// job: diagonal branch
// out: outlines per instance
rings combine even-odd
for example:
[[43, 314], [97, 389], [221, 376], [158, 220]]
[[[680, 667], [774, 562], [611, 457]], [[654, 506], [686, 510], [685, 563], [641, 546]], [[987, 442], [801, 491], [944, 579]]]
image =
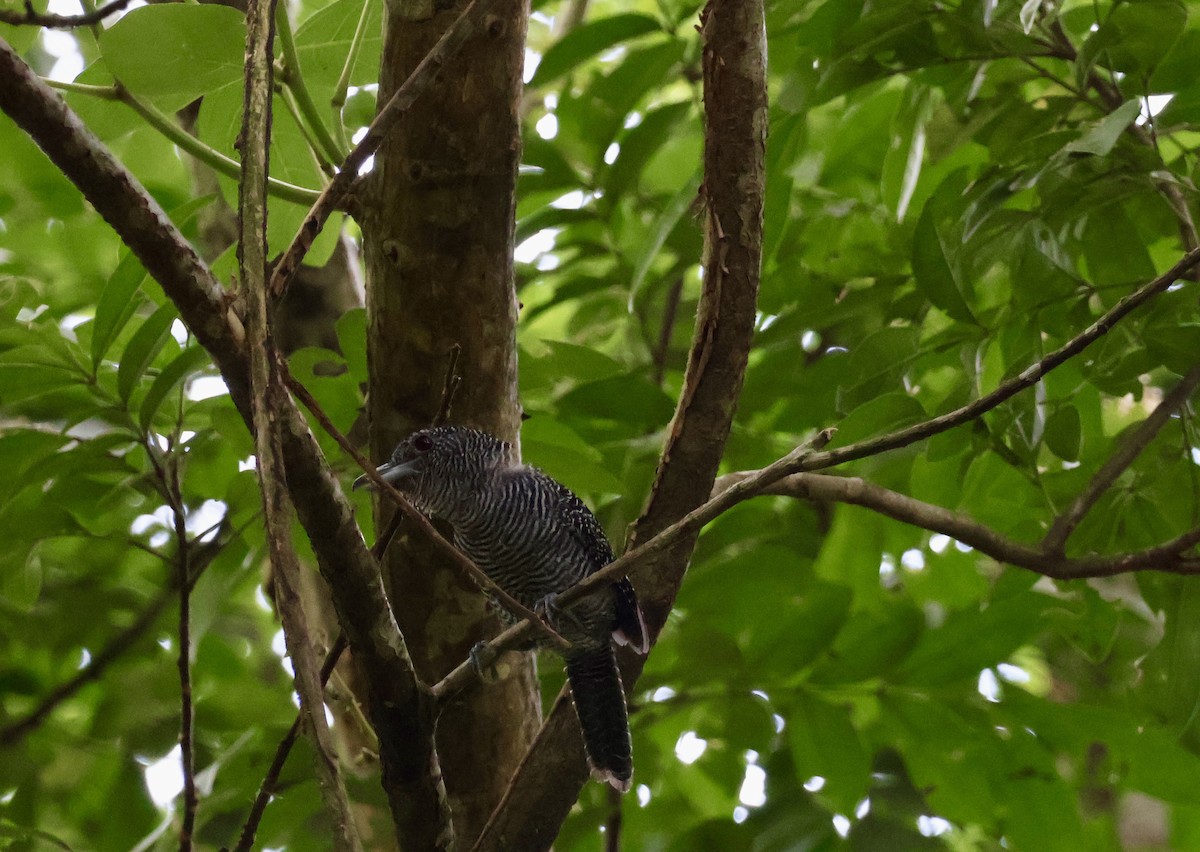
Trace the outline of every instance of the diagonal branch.
[[[966, 515], [895, 492], [860, 478], [808, 473], [799, 473], [777, 480], [757, 493], [810, 500], [836, 502], [865, 507], [898, 521], [948, 536], [997, 560], [1054, 579], [1064, 580], [1109, 576], [1119, 573], [1151, 570], [1191, 575], [1200, 572], [1200, 558], [1185, 557], [1184, 553], [1200, 541], [1200, 529], [1193, 530], [1154, 548], [1122, 554], [1067, 559], [1043, 546], [1033, 546], [1016, 541]], [[737, 472], [720, 477], [713, 488], [715, 496], [752, 478], [758, 472]]]
[[63, 29], [89, 26], [99, 23], [107, 17], [117, 13], [128, 7], [133, 0], [114, 0], [84, 14], [68, 16], [51, 13], [40, 13], [35, 10], [30, 0], [25, 0], [23, 12], [5, 9], [0, 9], [0, 23], [17, 26], [26, 25]]
[[1100, 498], [1147, 447], [1175, 411], [1182, 407], [1200, 384], [1200, 365], [1188, 372], [1175, 387], [1099, 469], [1085, 488], [1062, 514], [1054, 520], [1041, 545], [1043, 550], [1061, 555], [1068, 539], [1077, 526]]
[[278, 609], [293, 670], [305, 730], [313, 743], [318, 787], [333, 824], [333, 847], [340, 852], [360, 850], [325, 715], [323, 686], [299, 590], [301, 568], [291, 541], [292, 506], [287, 494], [276, 411], [287, 406], [287, 393], [273, 367], [276, 362], [268, 315], [266, 242], [267, 206], [267, 182], [272, 116], [273, 47], [276, 16], [276, 0], [251, 0], [247, 5], [247, 35], [242, 129], [239, 136], [242, 156], [242, 174], [239, 183], [239, 270], [246, 307], [246, 331], [253, 393], [251, 397], [257, 474], [262, 494], [264, 521]]
[[1163, 292], [1200, 263], [1200, 248], [1188, 252], [1167, 271], [1121, 300], [1082, 332], [1062, 346], [1029, 366], [1014, 378], [1002, 383], [993, 391], [962, 407], [906, 428], [874, 438], [806, 457], [802, 466], [791, 472], [824, 469], [910, 445], [973, 420], [998, 406], [1021, 391], [1036, 384], [1045, 375], [1086, 349], [1137, 308]]
[[329, 217], [343, 200], [371, 156], [375, 154], [388, 132], [422, 93], [426, 90], [440, 69], [469, 38], [480, 30], [486, 13], [495, 0], [473, 0], [378, 113], [363, 137], [342, 163], [338, 172], [313, 205], [275, 270], [270, 285], [271, 294], [277, 299], [282, 297], [299, 266]]

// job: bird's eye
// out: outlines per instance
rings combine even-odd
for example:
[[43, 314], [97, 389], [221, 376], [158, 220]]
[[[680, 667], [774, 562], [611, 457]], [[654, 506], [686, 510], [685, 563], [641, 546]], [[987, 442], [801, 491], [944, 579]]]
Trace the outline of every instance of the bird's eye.
[[422, 434], [416, 436], [413, 440], [412, 445], [416, 450], [423, 453], [429, 451], [433, 446], [433, 440], [427, 435]]

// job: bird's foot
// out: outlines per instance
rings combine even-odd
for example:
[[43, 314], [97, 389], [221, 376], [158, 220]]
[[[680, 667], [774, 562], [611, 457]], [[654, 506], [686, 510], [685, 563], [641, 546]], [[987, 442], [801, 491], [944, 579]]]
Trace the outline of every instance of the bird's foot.
[[557, 602], [558, 593], [550, 593], [537, 602], [534, 606], [534, 611], [540, 618], [557, 631], [565, 619], [578, 628], [585, 631], [586, 627], [578, 617], [568, 609], [559, 606]]
[[468, 656], [470, 664], [484, 682], [494, 682], [499, 679], [499, 673], [496, 663], [498, 655], [486, 641], [479, 641], [471, 649]]

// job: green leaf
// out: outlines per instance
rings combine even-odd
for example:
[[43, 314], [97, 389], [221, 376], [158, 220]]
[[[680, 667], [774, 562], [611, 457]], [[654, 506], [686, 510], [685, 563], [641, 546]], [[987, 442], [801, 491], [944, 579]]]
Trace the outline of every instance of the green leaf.
[[622, 14], [582, 24], [574, 29], [549, 48], [543, 56], [527, 88], [537, 88], [567, 73], [588, 59], [621, 42], [630, 40], [645, 34], [661, 30], [660, 24], [653, 18], [638, 14]]
[[1134, 99], [1126, 102], [1095, 124], [1078, 138], [1064, 146], [1063, 151], [1070, 153], [1083, 153], [1101, 156], [1109, 154], [1124, 131], [1137, 116], [1140, 109], [1140, 100]]
[[355, 308], [348, 311], [338, 318], [335, 325], [339, 348], [352, 377], [359, 383], [366, 383], [368, 379], [367, 348], [367, 320], [365, 308]]
[[1044, 439], [1047, 447], [1057, 456], [1065, 461], [1076, 461], [1079, 457], [1082, 432], [1082, 426], [1078, 409], [1068, 403], [1056, 409], [1047, 420], [1044, 433]]
[[139, 425], [143, 431], [148, 431], [154, 418], [165, 399], [186, 377], [208, 361], [208, 354], [202, 347], [194, 346], [185, 350], [178, 356], [156, 377], [141, 404], [139, 412]]
[[1019, 594], [1003, 600], [987, 602], [981, 609], [969, 608], [952, 614], [940, 628], [926, 631], [912, 653], [897, 669], [895, 678], [918, 686], [940, 686], [959, 680], [975, 682], [983, 669], [1005, 662], [1017, 648], [1035, 639], [1043, 617], [1052, 602], [1043, 596], [1034, 594]]
[[138, 301], [134, 296], [147, 274], [139, 259], [130, 251], [126, 251], [104, 287], [97, 304], [92, 337], [92, 351], [93, 369], [97, 368], [112, 344], [138, 308]]
[[669, 200], [655, 220], [637, 254], [634, 265], [634, 272], [629, 285], [629, 304], [633, 305], [643, 285], [652, 266], [670, 235], [690, 208], [695, 199], [701, 180], [696, 176], [681, 187], [679, 191]]
[[1081, 53], [1081, 61], [1086, 62], [1104, 55], [1111, 69], [1129, 74], [1147, 75], [1162, 61], [1185, 28], [1188, 17], [1187, 8], [1178, 0], [1131, 0], [1114, 5], [1108, 17], [1088, 39]]
[[835, 810], [842, 813], [853, 813], [856, 805], [866, 793], [870, 778], [870, 756], [851, 720], [846, 708], [836, 706], [814, 692], [802, 690], [797, 695], [789, 716], [787, 730], [799, 780], [803, 782], [814, 776], [825, 778], [825, 784], [820, 793], [821, 797], [830, 801]]
[[912, 266], [917, 285], [930, 301], [955, 319], [972, 324], [976, 321], [963, 295], [969, 291], [970, 284], [963, 277], [958, 258], [959, 241], [942, 232], [937, 219], [936, 207], [932, 200], [924, 207], [913, 236]]
[[175, 108], [227, 86], [241, 86], [245, 45], [244, 15], [236, 9], [218, 5], [162, 4], [134, 9], [100, 34], [99, 44], [106, 63], [116, 78], [134, 94], [155, 98], [166, 96]]
[[118, 391], [122, 400], [127, 402], [134, 387], [158, 354], [169, 337], [172, 325], [178, 314], [172, 303], [166, 303], [158, 308], [139, 328], [131, 338], [122, 355], [118, 368]]
[[927, 415], [919, 401], [905, 393], [888, 393], [871, 400], [855, 409], [838, 423], [837, 430], [833, 443], [837, 446], [844, 446], [879, 435], [894, 431], [925, 419]]
[[1150, 705], [1161, 719], [1182, 734], [1195, 724], [1200, 707], [1200, 585], [1178, 577], [1166, 577], [1162, 579], [1170, 590], [1165, 616], [1165, 630], [1161, 642], [1141, 663], [1144, 692]]

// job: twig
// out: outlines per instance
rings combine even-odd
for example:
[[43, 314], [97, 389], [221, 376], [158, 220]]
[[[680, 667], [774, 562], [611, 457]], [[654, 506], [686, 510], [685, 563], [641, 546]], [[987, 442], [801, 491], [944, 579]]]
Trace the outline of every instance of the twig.
[[455, 397], [462, 380], [461, 373], [457, 370], [462, 348], [460, 344], [454, 343], [448, 354], [448, 363], [443, 385], [441, 401], [437, 412], [431, 423], [432, 428], [442, 425], [449, 419]]
[[[298, 738], [303, 717], [298, 714], [291, 727], [277, 746], [273, 759], [261, 784], [247, 819], [243, 826], [235, 852], [249, 852], [253, 847], [255, 837], [259, 825], [276, 787], [278, 780], [291, 749]], [[323, 686], [328, 680], [347, 645], [345, 633], [339, 633], [326, 655], [320, 671], [320, 681]]]
[[[247, 852], [251, 849], [258, 826], [272, 795], [288, 755], [298, 736], [302, 719], [298, 713], [297, 718], [277, 747], [274, 758], [264, 778], [241, 833], [237, 850]], [[320, 672], [320, 681], [323, 687], [327, 683], [347, 645], [345, 633], [340, 631], [327, 653]], [[382, 559], [399, 526], [402, 514], [394, 513], [383, 533], [379, 535], [371, 549], [372, 556], [378, 561]]]
[[1169, 419], [1172, 413], [1184, 405], [1200, 383], [1200, 365], [1187, 373], [1175, 387], [1099, 469], [1085, 488], [1065, 511], [1055, 519], [1041, 544], [1042, 549], [1050, 553], [1061, 554], [1070, 535], [1103, 494], [1146, 448]]
[[[158, 617], [177, 594], [178, 574], [171, 574], [166, 585], [132, 623], [113, 637], [73, 676], [50, 691], [32, 711], [0, 731], [0, 749], [14, 745], [38, 727], [58, 706], [71, 697], [87, 684], [100, 678], [111, 664], [132, 648], [139, 638], [156, 622]], [[217, 542], [198, 544], [194, 549], [190, 563], [191, 570], [188, 582], [193, 589], [205, 570], [219, 554], [228, 542], [241, 533], [239, 528]], [[201, 542], [205, 536], [226, 522], [223, 520], [195, 536], [192, 542]], [[171, 565], [177, 561], [150, 548], [144, 548], [152, 555]]]
[[624, 796], [611, 785], [606, 785], [606, 791], [608, 810], [604, 825], [604, 840], [606, 852], [621, 852], [621, 837], [623, 822], [623, 806]]
[[286, 409], [290, 401], [278, 375], [268, 311], [266, 242], [267, 182], [272, 124], [273, 50], [276, 24], [288, 32], [280, 36], [285, 45], [291, 43], [286, 11], [274, 0], [249, 0], [246, 14], [247, 28], [243, 120], [239, 138], [243, 171], [239, 186], [239, 273], [242, 284], [252, 392], [251, 402], [257, 473], [262, 496], [264, 523], [274, 581], [275, 598], [293, 671], [303, 725], [313, 744], [316, 775], [321, 798], [333, 822], [333, 847], [340, 852], [361, 850], [325, 716], [324, 692], [299, 589], [300, 565], [291, 540], [293, 508], [287, 490], [276, 411]]
[[39, 13], [34, 9], [31, 0], [25, 0], [23, 13], [0, 8], [0, 22], [16, 26], [29, 25], [60, 29], [76, 28], [97, 24], [105, 18], [122, 10], [130, 4], [131, 0], [114, 0], [85, 14], [67, 16], [50, 13]]
[[194, 728], [194, 712], [190, 668], [190, 623], [189, 542], [186, 532], [186, 518], [179, 485], [177, 464], [169, 459], [164, 463], [158, 459], [157, 450], [148, 441], [145, 445], [149, 460], [156, 473], [161, 491], [172, 510], [177, 548], [177, 564], [176, 581], [178, 585], [179, 601], [178, 651], [177, 666], [179, 674], [181, 711], [180, 730], [181, 764], [183, 777], [183, 812], [180, 834], [180, 851], [188, 852], [192, 847], [198, 799], [195, 781]]
[[1080, 334], [984, 396], [962, 407], [906, 428], [832, 450], [813, 454], [805, 459], [802, 467], [793, 472], [823, 469], [907, 446], [968, 422], [993, 409], [1021, 391], [1033, 385], [1048, 373], [1083, 351], [1134, 310], [1165, 290], [1200, 262], [1200, 248], [1188, 252], [1168, 271], [1121, 300]]
[[378, 149], [389, 131], [404, 113], [426, 89], [442, 66], [453, 56], [466, 40], [480, 28], [485, 14], [495, 0], [473, 0], [459, 16], [379, 112], [360, 141], [344, 160], [338, 172], [313, 205], [273, 273], [270, 288], [273, 297], [280, 298], [327, 220], [346, 194], [368, 160]]
[[[219, 173], [234, 179], [240, 179], [240, 163], [202, 142], [156, 108], [133, 95], [120, 85], [100, 86], [44, 79], [43, 83], [55, 89], [123, 103], [135, 111], [148, 124], [180, 149]], [[282, 181], [275, 178], [269, 178], [269, 191], [273, 196], [299, 204], [311, 204], [320, 194], [315, 190]]]
[[[890, 490], [860, 478], [808, 473], [798, 473], [786, 477], [761, 490], [760, 494], [843, 503], [865, 507], [898, 521], [948, 536], [997, 560], [1053, 579], [1064, 580], [1111, 576], [1118, 573], [1152, 570], [1181, 574], [1193, 574], [1200, 571], [1200, 558], [1185, 558], [1181, 555], [1200, 540], [1200, 529], [1193, 530], [1154, 548], [1122, 554], [1066, 559], [1044, 547], [1036, 547], [1017, 542], [968, 516]], [[714, 486], [714, 495], [753, 476], [757, 472], [740, 472], [723, 475]]]
[[380, 476], [375, 468], [334, 425], [302, 383], [295, 379], [281, 361], [279, 367], [285, 382], [290, 390], [315, 417], [325, 430], [360, 467], [377, 490], [386, 494], [398, 507], [403, 515], [418, 527], [429, 540], [460, 570], [466, 574], [491, 597], [519, 618], [535, 623], [552, 644], [561, 649], [569, 648], [570, 644], [543, 619], [499, 586], [464, 553], [441, 535], [427, 518], [412, 505], [395, 487]]

